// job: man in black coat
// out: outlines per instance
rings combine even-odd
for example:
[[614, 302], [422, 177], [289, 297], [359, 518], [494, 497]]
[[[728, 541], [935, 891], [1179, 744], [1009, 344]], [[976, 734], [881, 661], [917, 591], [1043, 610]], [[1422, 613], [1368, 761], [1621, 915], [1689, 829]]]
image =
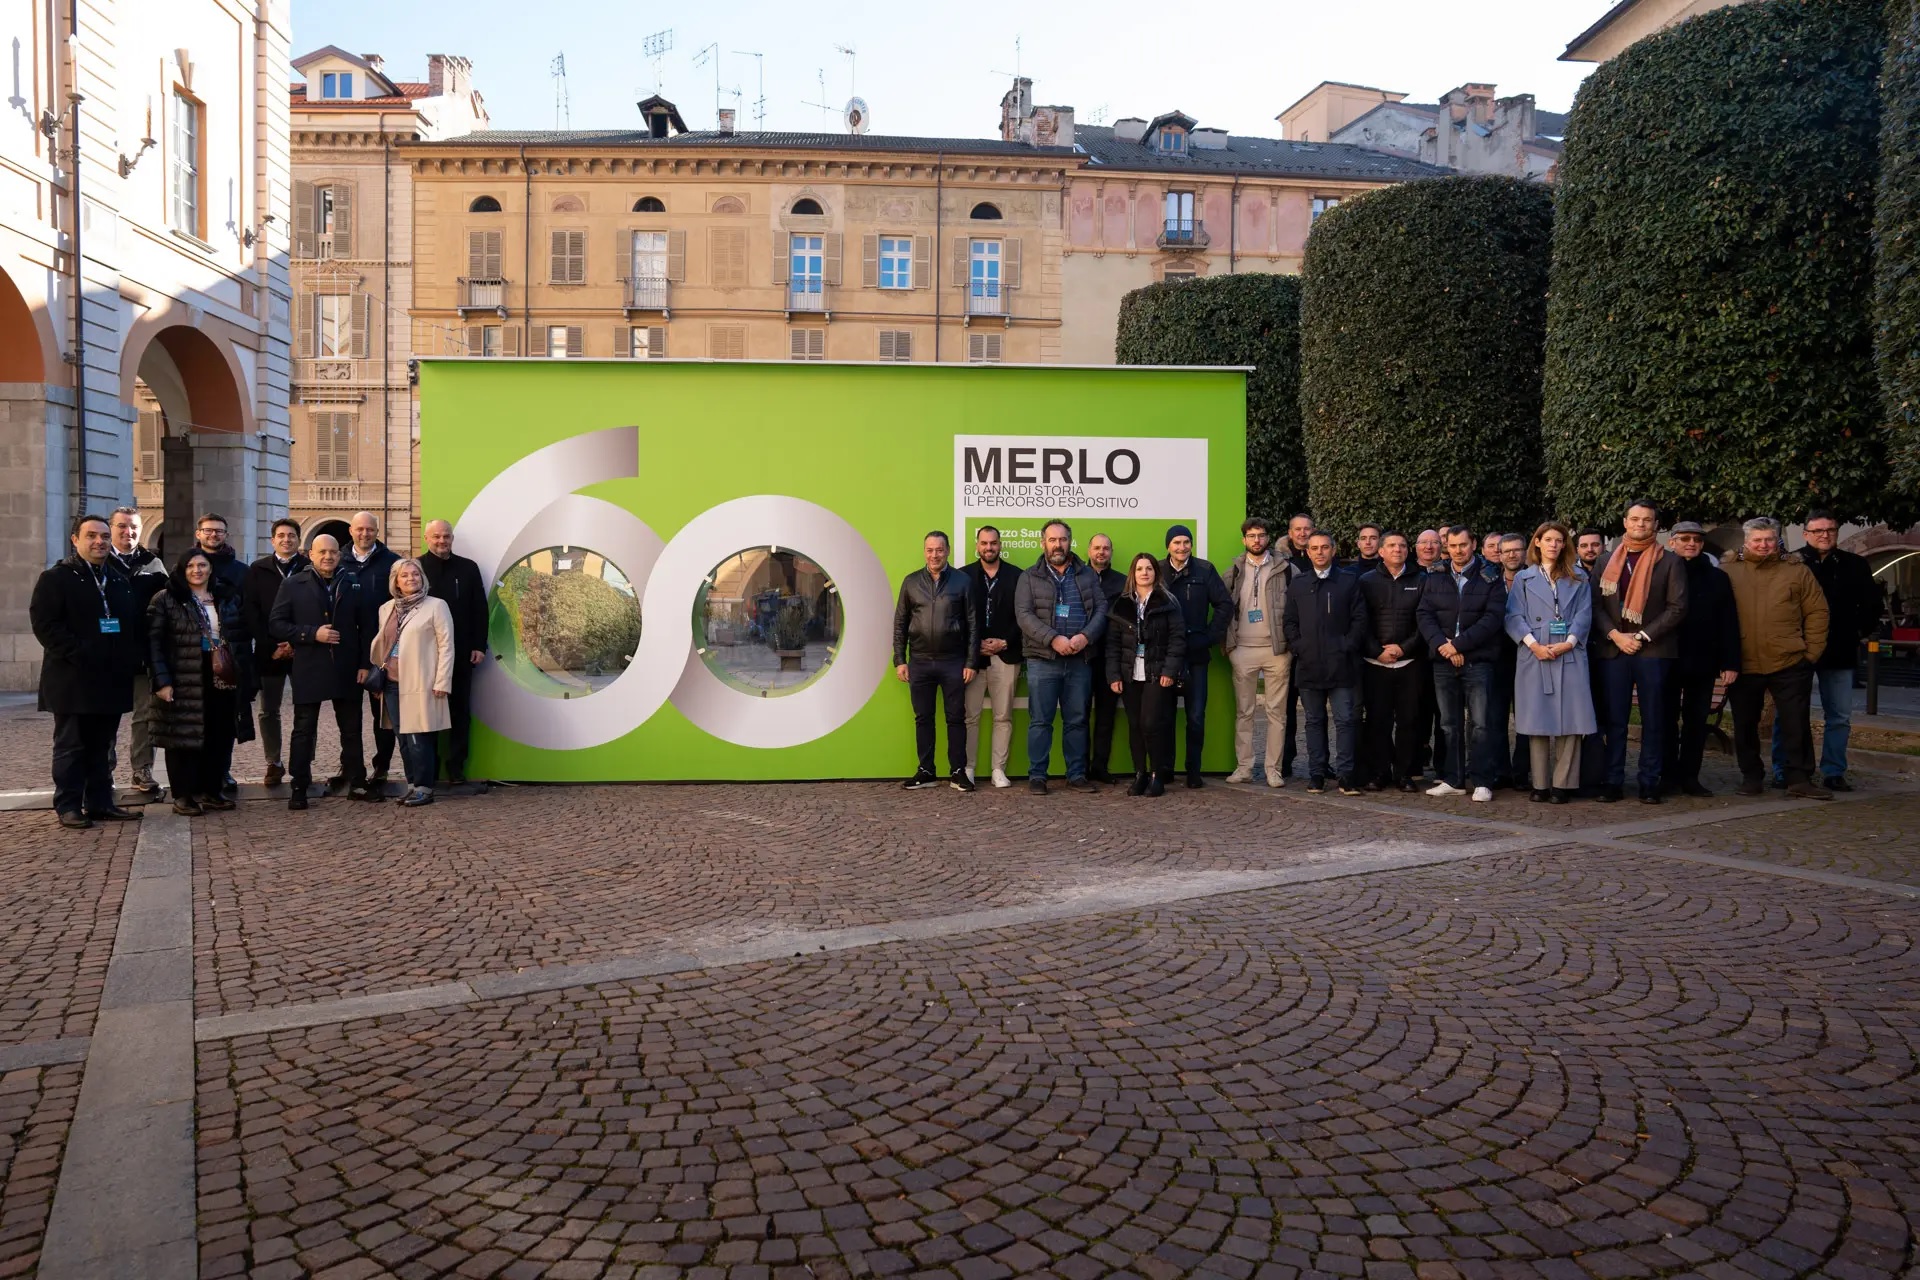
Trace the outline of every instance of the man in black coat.
[[[1095, 674], [1093, 682], [1089, 778], [1102, 784], [1113, 781], [1109, 768], [1115, 727], [1122, 696], [1111, 689], [1110, 682], [1103, 677], [1106, 669], [1105, 637], [1092, 648], [1089, 662]], [[1088, 561], [1100, 583], [1103, 595], [1109, 606], [1127, 589], [1126, 575], [1113, 568], [1114, 548], [1111, 538], [1103, 533], [1095, 533], [1088, 543]]]
[[975, 791], [975, 783], [967, 772], [965, 746], [965, 690], [978, 676], [973, 660], [979, 649], [978, 622], [967, 575], [950, 565], [950, 541], [945, 531], [931, 531], [923, 539], [924, 568], [907, 575], [900, 586], [894, 615], [892, 649], [897, 678], [909, 685], [916, 730], [917, 769], [903, 784], [907, 790], [938, 786], [934, 766], [935, 728], [932, 709], [937, 691], [943, 704], [951, 788], [964, 792]]
[[292, 646], [291, 671], [294, 718], [289, 765], [292, 787], [289, 810], [307, 809], [320, 704], [331, 703], [341, 742], [340, 778], [356, 800], [374, 798], [366, 778], [362, 742], [362, 686], [369, 669], [368, 651], [373, 638], [361, 629], [365, 611], [359, 581], [340, 570], [340, 550], [332, 535], [316, 535], [310, 548], [311, 565], [288, 578], [279, 590], [268, 620], [272, 636]]
[[1183, 694], [1185, 705], [1185, 781], [1188, 788], [1203, 787], [1202, 767], [1211, 652], [1221, 647], [1234, 617], [1234, 601], [1214, 564], [1193, 555], [1194, 543], [1191, 530], [1185, 524], [1171, 525], [1166, 534], [1167, 556], [1160, 566], [1161, 584], [1181, 606], [1186, 625]]
[[[1305, 714], [1310, 793], [1323, 792], [1330, 769], [1343, 795], [1360, 794], [1355, 778], [1359, 715], [1360, 668], [1369, 637], [1368, 616], [1356, 575], [1336, 568], [1336, 545], [1332, 534], [1317, 530], [1310, 534], [1308, 545], [1310, 572], [1296, 575], [1288, 586], [1284, 630], [1292, 661], [1292, 685], [1298, 689]], [[1328, 723], [1330, 706], [1335, 732], [1329, 760]]]
[[445, 520], [431, 520], [423, 530], [429, 553], [420, 559], [430, 595], [446, 603], [453, 620], [455, 650], [454, 671], [449, 701], [450, 729], [447, 749], [442, 753], [450, 782], [465, 783], [470, 742], [472, 686], [475, 671], [487, 654], [489, 613], [486, 588], [475, 561], [453, 553], [454, 537], [452, 526]]
[[[1835, 792], [1853, 790], [1845, 776], [1854, 696], [1853, 685], [1860, 644], [1878, 631], [1883, 601], [1866, 558], [1837, 548], [1839, 522], [1831, 512], [1817, 509], [1807, 516], [1804, 527], [1805, 544], [1797, 556], [1820, 584], [1830, 612], [1827, 645], [1815, 665], [1815, 683], [1822, 710], [1823, 731], [1819, 765], [1824, 787]], [[1784, 785], [1786, 753], [1780, 739], [1780, 722], [1776, 717], [1772, 750], [1773, 772], [1778, 785]]]
[[[156, 553], [139, 543], [143, 524], [139, 510], [128, 505], [115, 508], [109, 517], [112, 547], [107, 564], [127, 579], [132, 591], [134, 617], [144, 620], [150, 600], [167, 586], [167, 572]], [[131, 786], [149, 801], [157, 801], [162, 793], [152, 774], [155, 750], [153, 740], [153, 696], [145, 646], [141, 645], [140, 670], [134, 678], [130, 739]]]
[[225, 517], [217, 513], [209, 512], [200, 516], [196, 524], [196, 543], [209, 558], [213, 578], [227, 584], [237, 596], [243, 589], [247, 566], [239, 559], [235, 550], [228, 542], [228, 523]]
[[132, 708], [133, 680], [140, 666], [139, 651], [145, 636], [144, 619], [134, 612], [132, 587], [125, 577], [109, 567], [111, 536], [108, 520], [90, 513], [76, 519], [70, 536], [74, 554], [45, 570], [35, 584], [30, 603], [30, 622], [43, 653], [39, 685], [39, 708], [55, 717], [52, 768], [55, 809], [62, 827], [84, 830], [97, 821], [134, 819], [139, 815], [117, 806], [112, 782], [113, 754], [120, 718]]
[[245, 622], [254, 645], [254, 666], [260, 692], [259, 733], [267, 763], [264, 781], [267, 786], [277, 786], [287, 775], [282, 756], [283, 724], [281, 711], [292, 666], [293, 645], [270, 635], [270, 615], [282, 584], [312, 563], [299, 549], [301, 530], [297, 521], [284, 516], [273, 523], [271, 534], [273, 551], [250, 564], [241, 594]]
[[1432, 669], [1444, 732], [1445, 760], [1437, 763], [1440, 780], [1425, 793], [1430, 796], [1447, 797], [1463, 794], [1470, 783], [1474, 802], [1491, 802], [1497, 769], [1494, 732], [1490, 717], [1492, 686], [1504, 625], [1507, 594], [1502, 570], [1477, 556], [1472, 532], [1462, 524], [1444, 530], [1447, 559], [1424, 581], [1417, 610], [1422, 639], [1432, 657]]
[[[378, 629], [378, 611], [391, 598], [389, 574], [400, 557], [381, 541], [379, 519], [370, 511], [360, 511], [350, 521], [351, 544], [342, 550], [339, 572], [358, 581], [364, 614], [359, 624], [370, 644]], [[386, 781], [396, 744], [395, 731], [380, 726], [377, 694], [367, 694], [369, 713], [372, 719], [374, 746], [370, 782], [377, 785]]]
[[1700, 780], [1710, 706], [1716, 680], [1731, 686], [1742, 666], [1739, 620], [1729, 578], [1705, 553], [1705, 531], [1699, 523], [1684, 520], [1670, 530], [1669, 547], [1678, 557], [1686, 575], [1688, 608], [1678, 632], [1678, 651], [1663, 730], [1664, 736], [1662, 791], [1704, 797], [1713, 794]]
[[1363, 705], [1363, 773], [1366, 791], [1378, 791], [1392, 785], [1409, 794], [1415, 790], [1417, 752], [1431, 724], [1425, 708], [1432, 689], [1430, 668], [1419, 631], [1417, 608], [1426, 574], [1409, 562], [1410, 549], [1405, 533], [1389, 529], [1379, 542], [1379, 567], [1359, 576], [1359, 589], [1368, 607], [1369, 633], [1361, 676]]
[[991, 782], [998, 789], [1013, 785], [1006, 772], [1010, 759], [1013, 702], [1020, 670], [1023, 641], [1014, 610], [1014, 599], [1022, 569], [1002, 556], [1000, 531], [993, 525], [982, 525], [976, 532], [976, 560], [963, 567], [971, 588], [980, 638], [978, 651], [972, 661], [978, 676], [966, 686], [966, 727], [969, 776], [979, 779], [979, 722], [988, 697], [993, 701], [990, 754]]

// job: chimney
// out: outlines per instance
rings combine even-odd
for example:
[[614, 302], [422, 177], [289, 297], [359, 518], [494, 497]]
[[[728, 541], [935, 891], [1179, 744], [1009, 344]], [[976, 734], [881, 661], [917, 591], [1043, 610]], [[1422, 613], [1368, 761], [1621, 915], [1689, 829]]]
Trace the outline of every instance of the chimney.
[[731, 108], [723, 108], [718, 110], [718, 133], [723, 136], [732, 136], [735, 132], [736, 110]]
[[1139, 142], [1144, 138], [1148, 122], [1144, 118], [1128, 117], [1117, 120], [1113, 126], [1115, 140], [1123, 142]]
[[363, 60], [367, 63], [374, 72], [384, 75], [384, 60], [380, 55], [373, 53], [367, 53], [362, 55]]
[[1022, 128], [1031, 114], [1031, 99], [1032, 79], [1025, 77], [1016, 77], [1013, 86], [1003, 97], [1001, 103], [1001, 139], [1008, 142], [1021, 140]]
[[428, 57], [429, 96], [443, 96], [446, 92], [445, 80], [447, 57], [442, 54], [433, 54]]

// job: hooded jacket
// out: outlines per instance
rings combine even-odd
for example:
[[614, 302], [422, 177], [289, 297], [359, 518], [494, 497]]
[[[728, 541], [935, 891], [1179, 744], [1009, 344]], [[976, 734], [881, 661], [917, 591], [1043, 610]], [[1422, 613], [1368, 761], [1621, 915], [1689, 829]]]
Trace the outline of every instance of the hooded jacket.
[[1181, 678], [1186, 666], [1186, 625], [1180, 605], [1162, 588], [1156, 588], [1149, 598], [1143, 626], [1134, 596], [1123, 593], [1116, 596], [1109, 605], [1104, 670], [1095, 674], [1107, 684], [1132, 682], [1138, 645], [1145, 644], [1145, 676], [1150, 683], [1164, 677]]
[[1191, 555], [1183, 566], [1176, 570], [1170, 558], [1163, 558], [1159, 565], [1160, 581], [1182, 610], [1186, 629], [1187, 660], [1191, 662], [1204, 657], [1204, 649], [1221, 647], [1228, 642], [1235, 608], [1234, 598], [1215, 567], [1209, 561]]
[[[157, 595], [150, 604], [146, 624], [146, 637], [154, 690], [172, 687], [171, 701], [155, 699], [154, 745], [169, 750], [199, 751], [206, 745], [206, 715], [211, 683], [203, 648], [199, 605], [168, 590]], [[236, 659], [240, 676], [235, 696], [244, 705], [255, 688], [252, 646], [245, 622], [243, 600], [224, 583], [215, 578], [208, 583], [219, 615], [221, 636]]]
[[238, 598], [243, 589], [248, 567], [239, 557], [230, 543], [213, 552], [202, 551], [209, 559], [213, 578], [227, 585]]

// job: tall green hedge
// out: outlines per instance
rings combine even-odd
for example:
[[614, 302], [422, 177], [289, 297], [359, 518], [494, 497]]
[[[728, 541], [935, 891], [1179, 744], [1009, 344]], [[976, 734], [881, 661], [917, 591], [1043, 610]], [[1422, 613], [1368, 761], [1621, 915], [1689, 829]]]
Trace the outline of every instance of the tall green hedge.
[[1920, 495], [1920, 1], [1891, 0], [1887, 6], [1888, 40], [1882, 79], [1881, 171], [1876, 208], [1876, 340], [1879, 372], [1891, 434], [1889, 446], [1896, 484], [1910, 495]]
[[1343, 533], [1368, 520], [1415, 530], [1451, 519], [1479, 530], [1527, 527], [1545, 508], [1539, 437], [1547, 278], [1553, 217], [1551, 192], [1540, 186], [1501, 176], [1426, 179], [1372, 192], [1321, 216], [1306, 249], [1302, 311], [1302, 416], [1312, 511], [1319, 522]]
[[1646, 493], [1686, 516], [1720, 520], [1767, 512], [1793, 518], [1818, 503], [1853, 518], [1887, 514], [1885, 436], [1873, 363], [1871, 234], [1880, 124], [1876, 89], [1884, 40], [1875, 0], [1766, 0], [1707, 13], [1639, 42], [1591, 74], [1576, 99], [1559, 179], [1546, 383], [1545, 453], [1558, 512], [1576, 521], [1614, 519], [1632, 496]]
[[1253, 365], [1247, 387], [1247, 511], [1280, 520], [1304, 507], [1307, 495], [1301, 447], [1298, 397], [1300, 281], [1296, 277], [1252, 273], [1155, 284], [1129, 293], [1121, 303], [1116, 346], [1118, 364]]

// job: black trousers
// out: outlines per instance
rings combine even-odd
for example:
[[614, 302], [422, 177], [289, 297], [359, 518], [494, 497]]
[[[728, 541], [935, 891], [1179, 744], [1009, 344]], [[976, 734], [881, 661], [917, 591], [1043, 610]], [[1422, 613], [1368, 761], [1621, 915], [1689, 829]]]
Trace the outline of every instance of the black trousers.
[[[1604, 735], [1596, 729], [1594, 733], [1584, 736], [1581, 747], [1580, 784], [1582, 790], [1592, 792], [1606, 784], [1608, 772], [1607, 757]], [[1589, 655], [1590, 692], [1596, 712], [1596, 724], [1603, 718], [1598, 714], [1606, 704], [1601, 679], [1603, 662]]]
[[1210, 647], [1192, 645], [1190, 640], [1185, 677], [1179, 688], [1184, 698], [1186, 772], [1189, 777], [1199, 777], [1202, 771], [1207, 703], [1210, 686], [1209, 675]]
[[1122, 695], [1114, 692], [1106, 679], [1104, 654], [1098, 654], [1090, 661], [1094, 676], [1092, 694], [1089, 758], [1089, 774], [1097, 777], [1109, 774], [1113, 742]]
[[1701, 674], [1675, 673], [1665, 705], [1665, 749], [1663, 755], [1663, 782], [1675, 785], [1698, 781], [1703, 762], [1712, 695], [1717, 673], [1710, 671]]
[[374, 742], [374, 752], [371, 772], [384, 774], [389, 771], [396, 746], [396, 732], [381, 725], [380, 716], [379, 695], [370, 692], [366, 694], [367, 700], [366, 716], [371, 725]]
[[174, 796], [180, 800], [222, 796], [225, 779], [231, 767], [238, 707], [236, 690], [214, 689], [210, 671], [205, 674], [206, 704], [204, 709], [205, 723], [201, 746], [195, 750], [166, 749], [167, 769]]
[[471, 651], [456, 651], [449, 701], [450, 728], [447, 732], [447, 746], [441, 753], [450, 776], [464, 776], [470, 743], [472, 686], [475, 669], [470, 660]]
[[[363, 694], [357, 689], [350, 695], [332, 700], [331, 704], [341, 743], [340, 773], [350, 785], [364, 782], [366, 777], [362, 742]], [[296, 703], [289, 755], [290, 782], [296, 790], [307, 791], [312, 787], [312, 768], [321, 703]]]
[[1424, 661], [1420, 664], [1429, 673], [1421, 680], [1420, 707], [1417, 715], [1418, 729], [1412, 773], [1419, 774], [1425, 773], [1430, 764], [1445, 759], [1444, 730], [1439, 714], [1437, 699], [1431, 677], [1431, 661]]
[[965, 693], [965, 659], [955, 658], [936, 660], [914, 659], [909, 663], [909, 691], [914, 714], [918, 771], [934, 774], [935, 727], [933, 718], [936, 692], [942, 700], [946, 730], [949, 772], [960, 772], [966, 768]]
[[1301, 689], [1297, 681], [1289, 680], [1288, 699], [1284, 727], [1285, 741], [1282, 748], [1281, 771], [1283, 777], [1291, 777], [1297, 756], [1297, 739], [1301, 698]]
[[114, 806], [116, 798], [112, 780], [114, 750], [121, 714], [55, 713], [52, 764], [55, 811], [61, 814], [101, 812]]
[[1810, 731], [1810, 706], [1815, 672], [1810, 664], [1802, 663], [1788, 669], [1763, 675], [1742, 674], [1729, 689], [1728, 698], [1733, 717], [1736, 758], [1746, 783], [1761, 783], [1766, 775], [1759, 733], [1759, 724], [1766, 694], [1773, 694], [1778, 725], [1786, 760], [1784, 775], [1788, 784], [1810, 781], [1814, 764]]
[[1417, 755], [1426, 742], [1428, 723], [1423, 715], [1427, 697], [1433, 686], [1430, 667], [1426, 662], [1417, 660], [1397, 669], [1366, 664], [1362, 666], [1362, 692], [1365, 721], [1359, 771], [1362, 778], [1386, 785], [1405, 781], [1415, 775]]
[[1157, 680], [1142, 681], [1124, 680], [1121, 693], [1113, 694], [1109, 683], [1096, 684], [1096, 690], [1103, 689], [1112, 697], [1123, 702], [1129, 722], [1129, 739], [1135, 774], [1152, 773], [1164, 782], [1172, 781], [1175, 771], [1174, 707], [1177, 688], [1160, 686]]

